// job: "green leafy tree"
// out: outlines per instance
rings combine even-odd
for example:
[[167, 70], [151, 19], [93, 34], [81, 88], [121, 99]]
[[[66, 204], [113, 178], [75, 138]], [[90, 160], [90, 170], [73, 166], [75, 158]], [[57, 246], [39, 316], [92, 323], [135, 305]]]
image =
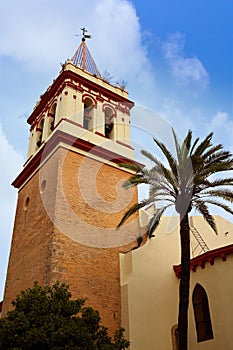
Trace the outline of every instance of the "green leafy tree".
[[65, 350], [122, 350], [128, 348], [129, 342], [123, 338], [123, 328], [117, 330], [113, 340], [109, 335], [107, 328], [100, 325], [101, 320], [98, 311], [86, 306], [84, 299], [71, 300], [71, 294], [68, 289], [67, 285], [56, 282], [53, 286], [42, 288], [36, 282], [33, 287], [21, 292], [12, 303], [15, 309], [7, 313], [7, 317], [0, 319], [0, 349], [35, 350]]
[[218, 206], [227, 212], [233, 214], [232, 210], [227, 203], [233, 203], [233, 193], [230, 186], [233, 186], [233, 178], [229, 177], [218, 176], [219, 173], [225, 172], [233, 169], [233, 162], [232, 155], [229, 151], [224, 151], [221, 144], [212, 145], [212, 132], [203, 141], [199, 141], [199, 137], [192, 143], [192, 132], [188, 131], [187, 135], [182, 143], [179, 143], [175, 132], [173, 131], [175, 148], [175, 152], [171, 153], [164, 144], [156, 139], [153, 140], [160, 149], [165, 157], [166, 161], [166, 166], [157, 158], [147, 151], [142, 151], [142, 154], [152, 161], [153, 165], [150, 169], [133, 164], [122, 164], [122, 166], [131, 169], [136, 173], [123, 185], [127, 188], [141, 184], [149, 184], [149, 193], [148, 198], [132, 206], [124, 215], [118, 226], [121, 226], [129, 217], [140, 209], [145, 207], [152, 203], [161, 204], [150, 221], [147, 228], [147, 236], [152, 237], [155, 230], [158, 226], [161, 218], [167, 208], [174, 205], [176, 210], [180, 217], [181, 272], [179, 292], [179, 304], [178, 327], [179, 350], [187, 350], [188, 311], [189, 301], [190, 271], [190, 238], [189, 215], [192, 208], [196, 209], [204, 218], [217, 235], [217, 230], [214, 218], [209, 211], [208, 204]]

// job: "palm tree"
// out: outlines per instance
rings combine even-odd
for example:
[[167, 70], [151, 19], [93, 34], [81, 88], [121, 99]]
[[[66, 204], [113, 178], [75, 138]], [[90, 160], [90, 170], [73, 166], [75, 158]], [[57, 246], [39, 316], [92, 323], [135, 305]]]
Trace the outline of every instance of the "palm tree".
[[153, 233], [158, 226], [161, 218], [167, 208], [174, 205], [176, 210], [180, 217], [181, 272], [179, 295], [178, 336], [179, 350], [187, 350], [188, 316], [189, 296], [190, 274], [190, 237], [189, 214], [192, 209], [196, 209], [204, 218], [217, 235], [217, 230], [214, 218], [209, 211], [208, 204], [220, 207], [229, 213], [233, 214], [233, 210], [226, 204], [233, 201], [233, 192], [230, 186], [233, 186], [233, 178], [213, 175], [226, 171], [233, 170], [233, 159], [231, 153], [223, 150], [223, 146], [220, 143], [215, 146], [211, 144], [213, 133], [211, 133], [201, 142], [198, 138], [192, 143], [192, 132], [189, 130], [183, 142], [180, 144], [174, 130], [173, 133], [175, 148], [175, 157], [163, 143], [154, 138], [154, 141], [160, 149], [165, 157], [167, 162], [166, 166], [150, 153], [146, 151], [142, 151], [143, 155], [153, 162], [153, 167], [148, 169], [137, 164], [122, 164], [121, 166], [132, 170], [135, 172], [124, 185], [126, 189], [141, 184], [149, 184], [149, 193], [148, 198], [132, 206], [124, 215], [118, 226], [119, 227], [134, 213], [152, 203], [160, 204], [150, 221], [147, 227], [147, 236], [154, 237]]

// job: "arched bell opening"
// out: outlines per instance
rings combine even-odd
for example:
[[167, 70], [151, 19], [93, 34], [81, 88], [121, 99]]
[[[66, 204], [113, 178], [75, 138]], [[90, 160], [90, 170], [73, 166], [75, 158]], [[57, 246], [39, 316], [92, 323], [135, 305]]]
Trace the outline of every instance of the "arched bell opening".
[[36, 149], [37, 149], [41, 146], [42, 142], [42, 138], [44, 125], [44, 117], [39, 123], [36, 129], [36, 135], [37, 133], [36, 142]]
[[84, 107], [83, 124], [83, 128], [84, 128], [88, 130], [92, 130], [93, 128], [93, 118], [94, 106], [93, 102], [91, 98], [86, 97], [84, 101]]
[[104, 111], [105, 121], [105, 137], [111, 139], [113, 139], [113, 135], [114, 119], [114, 110], [109, 107], [105, 107]]
[[51, 134], [54, 129], [55, 120], [56, 112], [57, 105], [58, 104], [54, 103], [50, 110], [49, 114], [48, 115], [49, 120], [48, 125], [48, 137]]

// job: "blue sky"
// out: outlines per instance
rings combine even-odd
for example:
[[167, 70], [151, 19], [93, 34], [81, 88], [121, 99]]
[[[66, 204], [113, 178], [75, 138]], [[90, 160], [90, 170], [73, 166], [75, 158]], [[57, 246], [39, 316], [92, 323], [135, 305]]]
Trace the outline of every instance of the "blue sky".
[[[233, 2], [229, 0], [161, 1], [91, 0], [82, 1], [78, 0], [49, 0], [21, 1], [9, 0], [0, 4], [0, 141], [1, 148], [0, 157], [1, 168], [0, 195], [1, 218], [0, 223], [1, 244], [0, 249], [0, 295], [3, 291], [15, 210], [17, 191], [9, 186], [25, 162], [29, 135], [26, 121], [39, 97], [47, 88], [58, 74], [61, 62], [72, 56], [80, 42], [81, 36], [80, 27], [85, 26], [92, 36], [92, 40], [88, 41], [88, 46], [101, 72], [108, 71], [113, 77], [113, 81], [126, 80], [130, 98], [138, 104], [159, 112], [163, 119], [174, 127], [182, 137], [190, 127], [196, 136], [203, 136], [214, 130], [214, 141], [223, 143], [226, 148], [233, 151], [233, 116], [232, 95], [233, 53]], [[138, 125], [144, 129], [140, 141], [132, 140], [146, 147], [148, 135], [157, 132], [152, 113], [150, 120], [132, 117], [132, 125]], [[139, 137], [137, 133], [132, 132], [133, 138]]]

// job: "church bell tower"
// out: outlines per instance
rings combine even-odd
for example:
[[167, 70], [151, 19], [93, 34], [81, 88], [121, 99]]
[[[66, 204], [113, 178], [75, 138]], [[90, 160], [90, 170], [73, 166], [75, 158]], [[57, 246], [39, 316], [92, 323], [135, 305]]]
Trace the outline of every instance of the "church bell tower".
[[123, 87], [115, 86], [102, 77], [88, 49], [85, 41], [88, 36], [84, 27], [82, 42], [73, 57], [64, 63], [58, 76], [40, 98], [28, 120], [30, 127], [30, 136], [27, 159], [21, 172], [12, 184], [18, 189], [18, 200], [6, 282], [3, 309], [4, 316], [11, 307], [11, 302], [20, 291], [32, 286], [35, 280], [42, 286], [51, 284], [58, 280], [69, 284], [73, 298], [82, 297], [87, 298], [87, 304], [99, 310], [103, 323], [112, 332], [121, 325], [121, 297], [119, 253], [132, 245], [139, 233], [138, 216], [134, 217], [118, 231], [115, 229], [125, 211], [137, 201], [137, 190], [125, 191], [121, 186], [130, 174], [126, 169], [118, 167], [120, 163], [134, 163], [133, 149], [130, 145], [130, 111], [134, 104], [128, 98], [128, 94]]

